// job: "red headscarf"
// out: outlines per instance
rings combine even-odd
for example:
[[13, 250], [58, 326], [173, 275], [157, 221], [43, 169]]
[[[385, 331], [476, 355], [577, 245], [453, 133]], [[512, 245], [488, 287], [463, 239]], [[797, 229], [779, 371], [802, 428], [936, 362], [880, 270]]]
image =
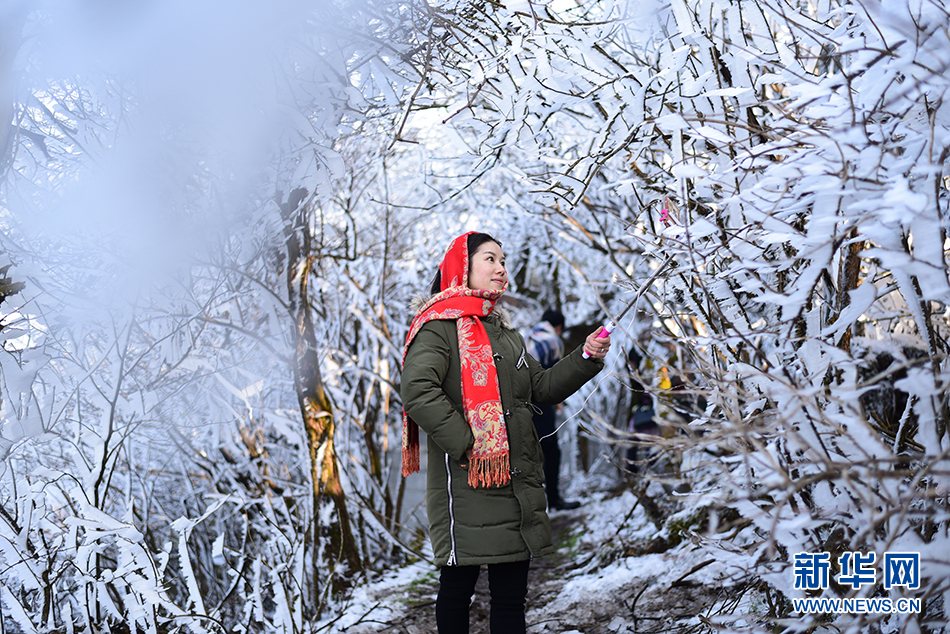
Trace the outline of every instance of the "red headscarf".
[[[474, 436], [468, 483], [474, 487], [500, 486], [509, 481], [509, 448], [496, 369], [487, 332], [479, 317], [488, 316], [504, 291], [474, 290], [468, 287], [469, 260], [468, 243], [469, 232], [454, 239], [440, 264], [441, 290], [422, 307], [413, 320], [404, 349], [404, 360], [413, 339], [424, 324], [434, 319], [455, 320], [457, 325], [464, 414]], [[419, 470], [419, 446], [418, 427], [404, 411], [402, 454], [402, 475], [406, 476]]]

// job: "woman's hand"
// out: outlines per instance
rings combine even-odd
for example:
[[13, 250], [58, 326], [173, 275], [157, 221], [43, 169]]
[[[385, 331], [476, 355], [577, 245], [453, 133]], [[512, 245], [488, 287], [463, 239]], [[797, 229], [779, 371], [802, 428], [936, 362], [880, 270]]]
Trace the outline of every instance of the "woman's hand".
[[603, 359], [610, 347], [610, 333], [604, 332], [602, 337], [599, 337], [603, 329], [599, 328], [589, 335], [585, 341], [584, 350], [590, 357]]

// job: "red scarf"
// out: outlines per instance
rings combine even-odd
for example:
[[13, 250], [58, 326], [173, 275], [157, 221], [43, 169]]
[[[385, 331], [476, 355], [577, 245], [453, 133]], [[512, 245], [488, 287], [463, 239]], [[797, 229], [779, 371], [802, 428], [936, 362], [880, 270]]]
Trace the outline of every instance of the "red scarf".
[[[489, 315], [504, 291], [474, 290], [467, 287], [469, 258], [467, 242], [470, 232], [454, 239], [439, 267], [441, 274], [441, 291], [427, 302], [414, 317], [405, 345], [403, 362], [414, 337], [425, 323], [432, 320], [455, 320], [457, 325], [464, 415], [474, 436], [471, 460], [468, 470], [468, 482], [473, 487], [501, 486], [509, 481], [509, 447], [496, 370], [487, 331], [479, 318]], [[417, 425], [403, 410], [402, 475], [406, 476], [419, 470], [419, 434]]]

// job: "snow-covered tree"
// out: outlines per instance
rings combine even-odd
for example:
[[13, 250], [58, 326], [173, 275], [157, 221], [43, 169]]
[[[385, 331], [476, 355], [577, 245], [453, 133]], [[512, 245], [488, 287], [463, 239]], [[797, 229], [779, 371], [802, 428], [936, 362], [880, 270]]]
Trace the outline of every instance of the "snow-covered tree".
[[[399, 107], [405, 85], [419, 77], [423, 63], [408, 7], [387, 2], [323, 3], [311, 8], [289, 2], [246, 10], [172, 3], [102, 17], [50, 3], [19, 12], [17, 22], [4, 22], [2, 113], [13, 127], [4, 128], [3, 245], [25, 290], [6, 307], [2, 438], [3, 606], [19, 627], [162, 629], [187, 622], [191, 628], [302, 629], [350, 580], [402, 551], [398, 491], [386, 472], [385, 446], [396, 433], [397, 412], [389, 404], [401, 330], [388, 333], [385, 306], [399, 279], [386, 268], [403, 257], [397, 235], [406, 222], [390, 216], [381, 242], [375, 234], [387, 212], [379, 168], [342, 160], [348, 138], [383, 129], [378, 121]], [[354, 424], [366, 433], [340, 456], [336, 436]], [[393, 141], [370, 133], [357, 151], [375, 157]], [[344, 491], [352, 455], [369, 473], [352, 477], [361, 488]], [[351, 264], [380, 256], [383, 268]], [[372, 327], [352, 337], [348, 349], [339, 334]]]
[[[946, 572], [942, 560], [947, 534], [944, 504], [948, 411], [947, 171], [950, 143], [946, 104], [948, 57], [947, 6], [942, 2], [846, 3], [713, 2], [674, 2], [655, 11], [610, 2], [443, 5], [467, 54], [448, 61], [460, 76], [450, 108], [484, 160], [499, 162], [517, 145], [520, 203], [535, 221], [553, 221], [565, 235], [603, 254], [599, 272], [620, 278], [610, 309], [614, 314], [658, 265], [670, 262], [628, 333], [671, 371], [689, 379], [687, 389], [708, 402], [705, 413], [685, 412], [688, 424], [669, 443], [699, 494], [684, 511], [710, 548], [721, 548], [736, 565], [736, 579], [762, 579], [757, 591], [776, 597], [761, 622], [809, 629], [816, 621], [786, 622], [796, 590], [793, 555], [802, 552], [869, 552], [920, 551], [924, 611], [918, 616], [863, 617], [893, 629], [945, 618]], [[857, 590], [831, 585], [828, 596], [884, 592], [879, 582]], [[746, 614], [731, 619], [754, 627]]]
[[[669, 545], [687, 536], [734, 567], [738, 604], [710, 608], [709, 628], [806, 630], [818, 621], [791, 618], [796, 552], [921, 552], [923, 613], [855, 618], [854, 628], [875, 617], [886, 632], [946, 621], [947, 310], [948, 14], [945, 2], [678, 0], [657, 6], [611, 0], [468, 2], [283, 2], [254, 8], [169, 1], [107, 14], [51, 3], [10, 2], [0, 10], [0, 266], [17, 286], [4, 302], [0, 444], [0, 602], [23, 631], [72, 627], [306, 630], [317, 612], [359, 579], [404, 558], [417, 538], [406, 525], [405, 482], [395, 476], [399, 426], [398, 371], [411, 297], [423, 291], [447, 239], [466, 228], [488, 229], [504, 241], [523, 326], [546, 305], [560, 306], [575, 324], [615, 315], [654, 272], [658, 279], [617, 333], [620, 343], [642, 350], [656, 375], [642, 376], [679, 430], [662, 445], [693, 494], [653, 509]], [[624, 385], [600, 380], [569, 407], [593, 437], [611, 440]], [[879, 584], [857, 589], [829, 587], [824, 595], [884, 593]], [[681, 395], [663, 391], [662, 372], [685, 379]]]

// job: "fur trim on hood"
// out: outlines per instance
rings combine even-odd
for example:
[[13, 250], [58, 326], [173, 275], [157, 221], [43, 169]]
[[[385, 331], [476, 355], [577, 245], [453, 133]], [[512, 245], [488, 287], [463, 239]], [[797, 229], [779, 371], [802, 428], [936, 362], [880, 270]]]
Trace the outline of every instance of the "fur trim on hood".
[[[511, 313], [500, 300], [495, 303], [492, 311], [486, 318], [505, 330], [514, 330]], [[432, 296], [430, 295], [417, 295], [410, 301], [410, 309], [414, 315], [418, 313], [425, 304]]]

